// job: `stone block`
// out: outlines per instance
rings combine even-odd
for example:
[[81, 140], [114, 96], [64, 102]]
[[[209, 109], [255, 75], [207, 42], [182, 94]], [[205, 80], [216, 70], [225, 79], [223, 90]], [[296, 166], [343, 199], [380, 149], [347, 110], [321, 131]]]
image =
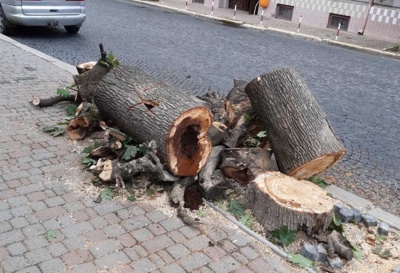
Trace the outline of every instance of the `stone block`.
[[355, 223], [356, 224], [360, 223], [362, 219], [362, 214], [360, 210], [356, 209], [352, 209], [353, 214], [353, 218], [351, 222]]
[[366, 227], [377, 226], [377, 221], [375, 217], [371, 215], [367, 214], [366, 214], [362, 216], [362, 221]]
[[335, 268], [340, 269], [343, 267], [343, 263], [341, 259], [338, 257], [337, 257], [333, 259], [328, 258], [329, 263], [331, 267]]
[[300, 254], [305, 257], [313, 261], [315, 261], [316, 260], [318, 255], [318, 251], [316, 247], [314, 245], [305, 243], [301, 248], [300, 250]]
[[389, 234], [390, 229], [390, 225], [388, 223], [384, 222], [380, 222], [379, 226], [378, 227], [378, 234], [388, 236]]
[[327, 254], [328, 256], [327, 250], [323, 244], [318, 244], [317, 247], [317, 255], [316, 260], [319, 261], [323, 262], [324, 261], [327, 259]]
[[354, 216], [354, 214], [352, 210], [351, 209], [346, 207], [343, 207], [339, 210], [338, 215], [339, 217], [343, 223], [347, 223], [353, 220]]

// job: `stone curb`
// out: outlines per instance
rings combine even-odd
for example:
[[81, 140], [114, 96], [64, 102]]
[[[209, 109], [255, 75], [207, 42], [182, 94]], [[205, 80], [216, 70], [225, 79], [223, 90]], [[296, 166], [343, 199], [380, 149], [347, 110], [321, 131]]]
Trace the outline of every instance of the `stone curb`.
[[60, 68], [72, 74], [77, 74], [76, 68], [73, 66], [62, 61], [52, 57], [37, 50], [22, 44], [4, 35], [0, 34], [0, 39], [17, 47], [23, 50], [33, 54], [43, 59]]
[[389, 52], [384, 51], [367, 47], [355, 45], [329, 39], [323, 39], [319, 37], [285, 30], [280, 29], [272, 27], [268, 27], [246, 23], [241, 21], [218, 17], [207, 15], [200, 14], [195, 12], [173, 7], [171, 7], [154, 2], [141, 0], [129, 0], [132, 2], [158, 7], [193, 16], [215, 21], [219, 21], [223, 23], [235, 24], [235, 25], [251, 29], [259, 30], [288, 36], [302, 39], [314, 41], [330, 45], [332, 45], [370, 54], [392, 58], [400, 60], [400, 54]]

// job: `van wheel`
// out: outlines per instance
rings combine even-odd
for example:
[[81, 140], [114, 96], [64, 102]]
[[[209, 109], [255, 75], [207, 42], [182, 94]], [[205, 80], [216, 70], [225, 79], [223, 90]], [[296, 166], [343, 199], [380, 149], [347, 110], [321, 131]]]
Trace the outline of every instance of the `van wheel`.
[[71, 34], [75, 34], [79, 31], [80, 27], [78, 26], [64, 26], [65, 29], [67, 33]]
[[5, 35], [10, 33], [11, 29], [10, 28], [10, 24], [7, 19], [0, 5], [0, 33]]

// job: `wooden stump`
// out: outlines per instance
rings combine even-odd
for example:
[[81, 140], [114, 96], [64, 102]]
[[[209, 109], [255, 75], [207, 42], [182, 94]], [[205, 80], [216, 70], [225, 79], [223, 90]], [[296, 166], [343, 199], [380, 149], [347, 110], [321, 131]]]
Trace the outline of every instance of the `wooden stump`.
[[157, 154], [161, 161], [167, 164], [172, 173], [179, 176], [192, 176], [198, 173], [209, 157], [212, 147], [211, 142], [206, 135], [212, 120], [210, 112], [199, 99], [158, 82], [152, 77], [138, 68], [120, 65], [113, 69], [97, 84], [97, 88], [94, 93], [94, 101], [103, 117], [110, 119], [118, 125], [124, 131], [130, 134], [139, 142], [144, 142], [152, 140], [156, 141], [158, 148]]
[[310, 92], [305, 84], [295, 70], [288, 68], [282, 68], [260, 76], [254, 79], [247, 85], [245, 90], [251, 100], [253, 109], [254, 109], [262, 122], [272, 146], [280, 171], [291, 176], [301, 179], [308, 178], [329, 168], [334, 164], [345, 154], [345, 150], [343, 146], [337, 139], [326, 115]]
[[261, 225], [270, 230], [276, 230], [286, 225], [290, 230], [304, 229], [308, 235], [317, 234], [327, 229], [332, 220], [334, 203], [332, 198], [327, 195], [326, 191], [309, 181], [296, 179], [278, 172], [266, 172], [258, 175], [254, 181], [249, 184], [244, 196], [245, 205], [251, 210], [253, 214]]

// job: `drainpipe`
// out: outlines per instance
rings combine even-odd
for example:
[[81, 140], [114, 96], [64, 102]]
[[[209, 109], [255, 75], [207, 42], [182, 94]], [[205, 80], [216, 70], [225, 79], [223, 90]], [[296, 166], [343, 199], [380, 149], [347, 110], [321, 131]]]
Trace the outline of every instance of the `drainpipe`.
[[374, 0], [370, 0], [366, 11], [366, 15], [364, 16], [365, 18], [362, 29], [361, 28], [358, 32], [359, 35], [363, 35], [365, 30], [366, 26], [369, 16], [371, 8], [374, 4]]

